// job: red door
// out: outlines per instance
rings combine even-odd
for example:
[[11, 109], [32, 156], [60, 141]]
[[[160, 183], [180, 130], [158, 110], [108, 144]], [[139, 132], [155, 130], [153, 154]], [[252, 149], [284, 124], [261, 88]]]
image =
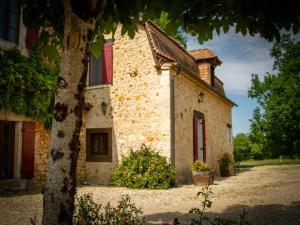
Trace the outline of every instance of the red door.
[[34, 157], [35, 137], [35, 123], [33, 122], [23, 122], [22, 137], [22, 159], [21, 174], [21, 178], [30, 179], [32, 179], [34, 175]]

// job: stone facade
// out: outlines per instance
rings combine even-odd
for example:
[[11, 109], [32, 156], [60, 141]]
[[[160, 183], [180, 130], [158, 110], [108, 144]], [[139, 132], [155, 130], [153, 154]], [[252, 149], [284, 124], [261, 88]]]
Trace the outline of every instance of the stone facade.
[[[178, 182], [189, 182], [191, 177], [191, 167], [193, 163], [193, 115], [195, 110], [204, 114], [205, 124], [206, 156], [206, 160], [210, 166], [218, 173], [218, 166], [217, 161], [223, 152], [228, 152], [232, 154], [232, 145], [229, 141], [229, 129], [226, 124], [231, 124], [231, 107], [233, 106], [225, 101], [213, 92], [191, 79], [190, 80], [186, 74], [182, 73], [180, 75], [175, 77], [175, 124], [175, 158], [176, 174]], [[203, 102], [198, 102], [198, 96], [200, 92], [204, 93]]]
[[[169, 84], [170, 80], [169, 73], [164, 71], [158, 72], [144, 27], [139, 24], [139, 31], [133, 40], [126, 36], [122, 37], [119, 29], [116, 34], [113, 46], [113, 85], [107, 85], [91, 86], [86, 88], [86, 101], [94, 106], [86, 113], [86, 129], [97, 128], [112, 128], [112, 162], [86, 162], [86, 176], [87, 180], [98, 183], [104, 183], [108, 181], [111, 171], [122, 158], [123, 155], [127, 155], [130, 150], [137, 150], [144, 143], [158, 150], [160, 154], [170, 159], [170, 91]], [[101, 102], [107, 103], [107, 112], [104, 114], [101, 110]], [[82, 143], [82, 151], [85, 152], [86, 143]], [[85, 141], [86, 137], [81, 140]]]
[[39, 184], [44, 182], [46, 177], [47, 168], [48, 162], [48, 151], [50, 143], [50, 139], [51, 135], [50, 130], [46, 130], [42, 124], [36, 121], [35, 126], [35, 144], [34, 165], [34, 179], [35, 183]]
[[[231, 124], [231, 109], [233, 104], [220, 94], [210, 88], [211, 80], [211, 67], [208, 62], [194, 65], [199, 70], [202, 83], [192, 78], [184, 70], [179, 73], [175, 72], [176, 62], [158, 62], [152, 45], [151, 40], [144, 24], [138, 24], [139, 30], [136, 34], [134, 40], [122, 35], [119, 28], [115, 34], [113, 46], [113, 75], [112, 84], [108, 84], [92, 86], [87, 86], [85, 96], [86, 103], [91, 106], [83, 114], [83, 125], [80, 136], [81, 149], [79, 153], [78, 166], [78, 182], [85, 181], [96, 184], [106, 184], [114, 167], [132, 150], [138, 150], [143, 143], [157, 150], [170, 162], [175, 164], [177, 181], [182, 182], [188, 182], [191, 175], [190, 171], [193, 161], [193, 112], [197, 111], [204, 114], [206, 139], [207, 161], [218, 172], [217, 160], [222, 152], [232, 152], [232, 146], [228, 141], [228, 124]], [[112, 160], [107, 162], [96, 162], [87, 161], [87, 129], [111, 128], [112, 132]], [[48, 148], [50, 141], [50, 132], [44, 129], [40, 123], [36, 122], [34, 174], [34, 182], [39, 183], [44, 182], [47, 168]], [[205, 95], [202, 102], [197, 101], [200, 91]], [[223, 83], [218, 79], [219, 90], [223, 90]], [[107, 111], [102, 111], [102, 104], [107, 105]], [[194, 62], [190, 56], [186, 56], [186, 60], [190, 60], [192, 65]], [[172, 43], [172, 48], [181, 52], [177, 49], [177, 44]], [[24, 121], [30, 119], [22, 117], [17, 121]], [[4, 118], [4, 114], [0, 111], [0, 119]], [[166, 41], [166, 47], [171, 46]], [[10, 120], [16, 118], [10, 115]], [[164, 40], [168, 39], [165, 35]]]

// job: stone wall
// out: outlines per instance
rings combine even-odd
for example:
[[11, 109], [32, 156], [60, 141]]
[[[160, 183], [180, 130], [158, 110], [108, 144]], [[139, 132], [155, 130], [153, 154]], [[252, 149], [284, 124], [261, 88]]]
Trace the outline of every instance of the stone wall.
[[[180, 75], [175, 77], [175, 147], [176, 149], [175, 160], [177, 180], [181, 182], [188, 182], [191, 177], [191, 171], [190, 171], [193, 161], [193, 114], [194, 110], [204, 113], [206, 140], [206, 159], [210, 166], [218, 172], [218, 166], [217, 162], [222, 152], [228, 152], [232, 153], [233, 150], [228, 137], [229, 130], [226, 124], [231, 124], [231, 109], [232, 105], [223, 100], [215, 94], [192, 80], [187, 78], [187, 76], [182, 73]], [[198, 96], [201, 91], [204, 93], [204, 97], [203, 102], [198, 102]]]
[[[158, 73], [146, 33], [143, 26], [139, 24], [139, 31], [133, 40], [126, 36], [122, 37], [120, 33], [120, 29], [117, 30], [113, 47], [113, 85], [100, 85], [87, 87], [86, 94], [86, 101], [94, 106], [87, 112], [86, 119], [86, 128], [112, 128], [112, 162], [86, 162], [86, 177], [88, 181], [96, 183], [103, 183], [107, 182], [111, 172], [117, 163], [121, 160], [123, 155], [127, 155], [131, 149], [136, 151], [144, 143], [156, 149], [170, 160], [170, 81], [169, 71], [163, 71]], [[101, 102], [106, 102], [108, 111], [104, 114], [101, 110]], [[82, 146], [85, 153], [85, 143]], [[85, 141], [85, 136], [81, 139]]]
[[50, 130], [46, 130], [42, 124], [36, 121], [35, 126], [35, 144], [34, 165], [34, 181], [36, 184], [40, 184], [44, 183], [46, 177], [48, 161], [48, 152], [51, 136]]

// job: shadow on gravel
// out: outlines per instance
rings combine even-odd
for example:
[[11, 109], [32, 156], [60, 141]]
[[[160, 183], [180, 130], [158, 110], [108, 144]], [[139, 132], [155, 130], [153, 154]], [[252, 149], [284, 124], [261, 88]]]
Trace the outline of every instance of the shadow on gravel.
[[8, 197], [7, 198], [16, 196], [27, 195], [32, 195], [41, 194], [42, 192], [42, 188], [38, 187], [40, 188], [32, 188], [23, 190], [19, 190], [7, 189], [0, 190], [0, 197], [4, 198]]
[[[250, 207], [246, 205], [234, 205], [227, 208], [221, 213], [209, 212], [204, 213], [208, 218], [223, 217], [237, 220], [239, 219], [239, 215], [243, 212], [243, 208], [245, 208], [247, 212], [246, 216], [247, 220], [252, 225], [300, 225], [300, 202], [298, 201], [288, 205], [273, 204], [267, 205], [258, 205]], [[179, 218], [181, 225], [186, 224], [190, 224], [191, 218], [192, 218], [191, 214], [184, 214], [177, 212], [168, 212], [164, 213], [159, 213], [146, 216], [146, 220], [148, 224], [160, 224], [167, 223], [171, 224], [172, 218]]]

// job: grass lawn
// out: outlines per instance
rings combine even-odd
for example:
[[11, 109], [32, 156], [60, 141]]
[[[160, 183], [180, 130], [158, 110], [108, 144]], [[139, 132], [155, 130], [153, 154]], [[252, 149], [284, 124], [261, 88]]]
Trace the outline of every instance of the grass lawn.
[[300, 164], [300, 159], [294, 159], [296, 160], [290, 159], [282, 159], [281, 161], [278, 159], [269, 159], [267, 160], [249, 160], [240, 162], [240, 168], [253, 167], [257, 166], [272, 165], [278, 165], [295, 164]]

